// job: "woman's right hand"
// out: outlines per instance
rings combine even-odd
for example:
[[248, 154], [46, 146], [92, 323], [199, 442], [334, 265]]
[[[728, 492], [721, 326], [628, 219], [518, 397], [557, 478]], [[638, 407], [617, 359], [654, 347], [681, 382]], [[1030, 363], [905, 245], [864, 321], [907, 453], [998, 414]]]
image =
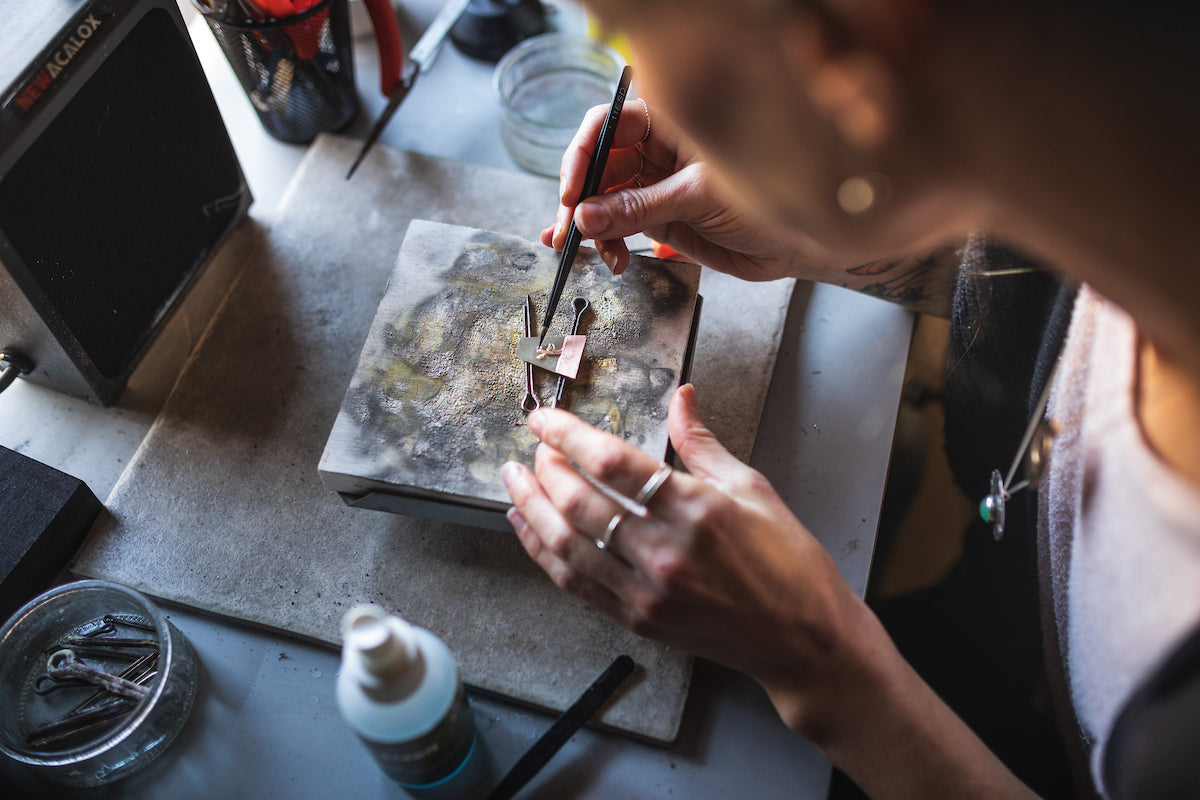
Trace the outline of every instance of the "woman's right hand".
[[629, 265], [629, 251], [623, 238], [641, 232], [699, 263], [746, 280], [761, 281], [792, 276], [819, 279], [820, 265], [804, 256], [813, 246], [801, 235], [768, 226], [740, 209], [728, 198], [694, 148], [664, 114], [651, 114], [643, 100], [628, 101], [619, 121], [598, 194], [577, 205], [608, 106], [590, 108], [563, 158], [560, 176], [561, 203], [554, 226], [542, 233], [543, 244], [562, 250], [572, 216], [584, 239], [593, 239], [599, 253], [614, 274], [621, 274]]
[[954, 246], [863, 264], [857, 261], [842, 263], [802, 233], [770, 224], [743, 208], [672, 121], [663, 114], [651, 112], [641, 99], [627, 102], [619, 121], [598, 194], [578, 203], [608, 106], [590, 108], [562, 160], [560, 176], [560, 205], [554, 226], [542, 232], [543, 244], [562, 250], [572, 218], [584, 239], [592, 239], [600, 255], [615, 275], [625, 271], [631, 256], [623, 237], [643, 233], [695, 262], [748, 281], [764, 281], [787, 277], [826, 282], [896, 302], [915, 311], [946, 316], [960, 259]]

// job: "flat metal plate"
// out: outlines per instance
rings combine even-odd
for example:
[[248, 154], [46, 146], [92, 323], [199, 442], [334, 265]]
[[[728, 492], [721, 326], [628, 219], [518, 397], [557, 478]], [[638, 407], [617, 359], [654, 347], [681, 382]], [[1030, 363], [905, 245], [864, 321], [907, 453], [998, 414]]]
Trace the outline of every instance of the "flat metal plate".
[[544, 341], [535, 336], [521, 337], [518, 341], [515, 355], [520, 359], [538, 368], [561, 375], [569, 379], [575, 379], [584, 354], [587, 335], [571, 335], [563, 336], [547, 335]]

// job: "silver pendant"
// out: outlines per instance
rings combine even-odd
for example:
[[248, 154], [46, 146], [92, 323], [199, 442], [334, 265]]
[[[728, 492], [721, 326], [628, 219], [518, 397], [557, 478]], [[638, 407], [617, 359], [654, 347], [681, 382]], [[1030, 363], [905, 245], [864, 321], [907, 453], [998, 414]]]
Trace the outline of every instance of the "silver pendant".
[[991, 524], [994, 540], [999, 541], [1002, 537], [1005, 525], [1006, 503], [1008, 496], [1003, 485], [1001, 473], [998, 469], [993, 469], [990, 478], [990, 492], [980, 503], [979, 511], [983, 520]]
[[[1006, 502], [1017, 492], [1026, 488], [1037, 488], [1047, 471], [1056, 428], [1052, 420], [1038, 420], [1034, 416], [1007, 475], [1003, 477], [998, 469], [993, 469], [990, 478], [989, 494], [980, 502], [979, 512], [982, 519], [991, 524], [994, 540], [999, 541], [1004, 534], [1006, 519]], [[1023, 461], [1025, 478], [1017, 485], [1011, 485], [1018, 466]]]

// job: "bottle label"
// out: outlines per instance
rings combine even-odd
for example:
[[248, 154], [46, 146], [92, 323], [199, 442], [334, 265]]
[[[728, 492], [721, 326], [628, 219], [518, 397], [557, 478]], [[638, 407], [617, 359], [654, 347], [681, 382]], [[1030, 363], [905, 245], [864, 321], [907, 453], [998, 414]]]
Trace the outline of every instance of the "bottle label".
[[435, 783], [453, 774], [470, 753], [475, 736], [474, 720], [463, 688], [460, 684], [455, 698], [445, 716], [429, 733], [412, 740], [393, 743], [383, 743], [364, 739], [371, 753], [388, 776], [406, 786], [417, 787]]

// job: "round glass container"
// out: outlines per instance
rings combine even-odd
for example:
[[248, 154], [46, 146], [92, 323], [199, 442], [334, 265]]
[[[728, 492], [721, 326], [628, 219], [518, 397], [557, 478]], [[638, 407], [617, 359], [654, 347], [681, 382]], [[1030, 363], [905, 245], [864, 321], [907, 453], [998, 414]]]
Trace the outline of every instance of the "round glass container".
[[563, 153], [571, 141], [589, 107], [611, 103], [625, 61], [611, 46], [590, 37], [550, 33], [530, 38], [509, 51], [497, 65], [493, 78], [493, 84], [501, 109], [501, 134], [507, 150], [519, 166], [534, 173], [552, 177], [558, 176]]
[[[196, 698], [197, 666], [193, 649], [177, 628], [144, 596], [133, 589], [106, 581], [85, 580], [56, 587], [28, 602], [0, 628], [0, 751], [54, 782], [71, 786], [94, 786], [118, 780], [148, 765], [170, 744], [185, 722]], [[142, 697], [126, 697], [101, 688], [80, 677], [53, 677], [48, 667], [50, 656], [65, 648], [72, 651], [76, 662], [109, 674], [117, 674], [145, 688], [132, 692]]]

